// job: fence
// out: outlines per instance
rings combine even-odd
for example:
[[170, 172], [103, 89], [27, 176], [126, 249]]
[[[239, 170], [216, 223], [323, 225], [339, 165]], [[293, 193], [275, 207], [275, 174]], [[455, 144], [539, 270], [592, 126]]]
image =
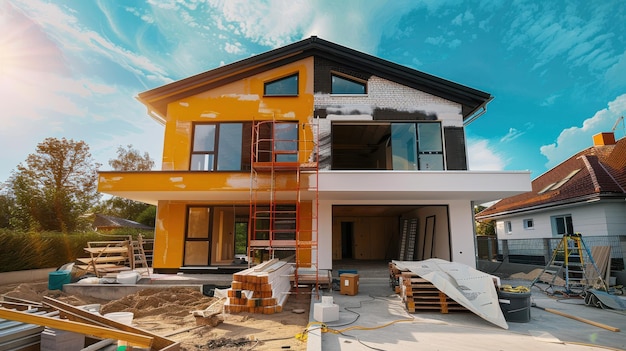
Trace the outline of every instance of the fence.
[[[545, 266], [550, 260], [553, 252], [561, 241], [560, 237], [551, 238], [499, 240], [494, 236], [477, 236], [477, 254], [479, 259], [504, 262], [507, 263], [519, 263]], [[616, 271], [624, 270], [625, 265], [624, 260], [624, 253], [626, 250], [626, 235], [619, 236], [583, 236], [582, 241], [589, 250], [596, 246], [611, 246], [611, 270]]]

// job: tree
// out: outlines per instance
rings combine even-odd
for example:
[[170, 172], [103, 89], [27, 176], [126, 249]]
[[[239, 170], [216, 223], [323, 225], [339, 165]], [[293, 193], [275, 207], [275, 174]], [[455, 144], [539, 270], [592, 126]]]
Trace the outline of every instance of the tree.
[[18, 208], [17, 226], [26, 230], [41, 230], [71, 232], [81, 228], [83, 223], [81, 219], [85, 213], [100, 198], [96, 188], [97, 171], [100, 165], [94, 162], [89, 151], [89, 146], [83, 141], [51, 138], [47, 138], [37, 145], [36, 153], [28, 155], [24, 163], [19, 164], [16, 171], [9, 182]]
[[139, 150], [133, 149], [132, 145], [127, 145], [126, 150], [121, 146], [118, 147], [117, 152], [117, 158], [115, 159], [109, 160], [109, 165], [116, 171], [150, 171], [154, 167], [155, 163], [146, 151], [141, 157]]
[[[480, 236], [492, 235], [496, 235], [495, 228], [495, 221], [493, 220], [484, 220], [482, 221], [476, 221], [476, 234]], [[476, 214], [480, 212], [485, 209], [487, 208], [483, 206], [478, 206], [474, 208], [474, 213]]]
[[[113, 197], [106, 200], [94, 208], [94, 212], [96, 212], [118, 217], [132, 220], [149, 225], [154, 225], [156, 211], [154, 206], [139, 202], [119, 197]], [[116, 171], [126, 172], [131, 171], [148, 171], [152, 169], [155, 163], [146, 151], [142, 156], [139, 151], [133, 148], [131, 144], [125, 148], [121, 146], [117, 148], [117, 158], [109, 160], [109, 165]], [[150, 206], [155, 209], [149, 210]], [[149, 217], [152, 213], [152, 218]]]

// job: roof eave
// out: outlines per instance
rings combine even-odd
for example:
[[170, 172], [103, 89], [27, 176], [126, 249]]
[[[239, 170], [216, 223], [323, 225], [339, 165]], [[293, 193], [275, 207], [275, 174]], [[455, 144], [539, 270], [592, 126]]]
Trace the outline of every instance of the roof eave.
[[485, 220], [494, 219], [498, 217], [509, 216], [523, 213], [534, 212], [550, 208], [553, 208], [571, 205], [581, 205], [602, 200], [626, 199], [626, 194], [606, 193], [600, 194], [596, 193], [583, 196], [538, 205], [497, 212], [492, 214], [480, 216], [475, 216], [476, 220]]
[[315, 55], [359, 65], [371, 70], [373, 74], [396, 81], [400, 83], [458, 103], [463, 106], [462, 113], [465, 120], [469, 118], [477, 111], [483, 109], [492, 98], [490, 94], [438, 77], [364, 53], [318, 38], [314, 36], [307, 39], [242, 60], [143, 92], [138, 95], [137, 99], [147, 107], [150, 115], [161, 124], [165, 123], [165, 117], [167, 113], [167, 103], [197, 93], [199, 89], [213, 85], [219, 85], [227, 83], [236, 77], [238, 79], [244, 78], [247, 72], [250, 76], [258, 69], [285, 60]]

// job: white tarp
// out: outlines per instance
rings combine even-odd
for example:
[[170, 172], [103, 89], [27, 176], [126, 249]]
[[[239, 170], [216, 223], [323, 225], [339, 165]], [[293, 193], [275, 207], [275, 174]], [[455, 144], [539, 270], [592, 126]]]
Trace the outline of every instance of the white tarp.
[[401, 270], [408, 270], [427, 280], [437, 288], [458, 303], [482, 318], [504, 329], [508, 329], [508, 325], [500, 307], [497, 291], [492, 276], [463, 264], [434, 258], [422, 261], [392, 261]]

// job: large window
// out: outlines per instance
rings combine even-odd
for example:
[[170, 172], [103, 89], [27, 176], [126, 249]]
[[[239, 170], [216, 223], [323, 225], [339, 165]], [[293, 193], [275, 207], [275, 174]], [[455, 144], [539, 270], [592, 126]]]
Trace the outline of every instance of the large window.
[[558, 236], [569, 235], [574, 234], [573, 224], [571, 215], [563, 215], [555, 216], [551, 217], [552, 227], [554, 236]]
[[255, 137], [257, 142], [254, 149], [255, 155], [255, 160], [259, 162], [297, 162], [298, 150], [298, 123], [294, 122], [275, 122], [268, 121], [264, 122], [259, 122], [257, 134]]
[[383, 170], [445, 170], [442, 141], [441, 124], [437, 122], [380, 122], [354, 124], [350, 123], [336, 123], [332, 125], [332, 169], [339, 170], [366, 170], [370, 169]]
[[191, 159], [190, 170], [209, 171], [234, 171], [249, 170], [250, 166], [250, 147], [251, 123], [212, 123], [208, 124], [194, 124], [193, 145], [191, 155]]

